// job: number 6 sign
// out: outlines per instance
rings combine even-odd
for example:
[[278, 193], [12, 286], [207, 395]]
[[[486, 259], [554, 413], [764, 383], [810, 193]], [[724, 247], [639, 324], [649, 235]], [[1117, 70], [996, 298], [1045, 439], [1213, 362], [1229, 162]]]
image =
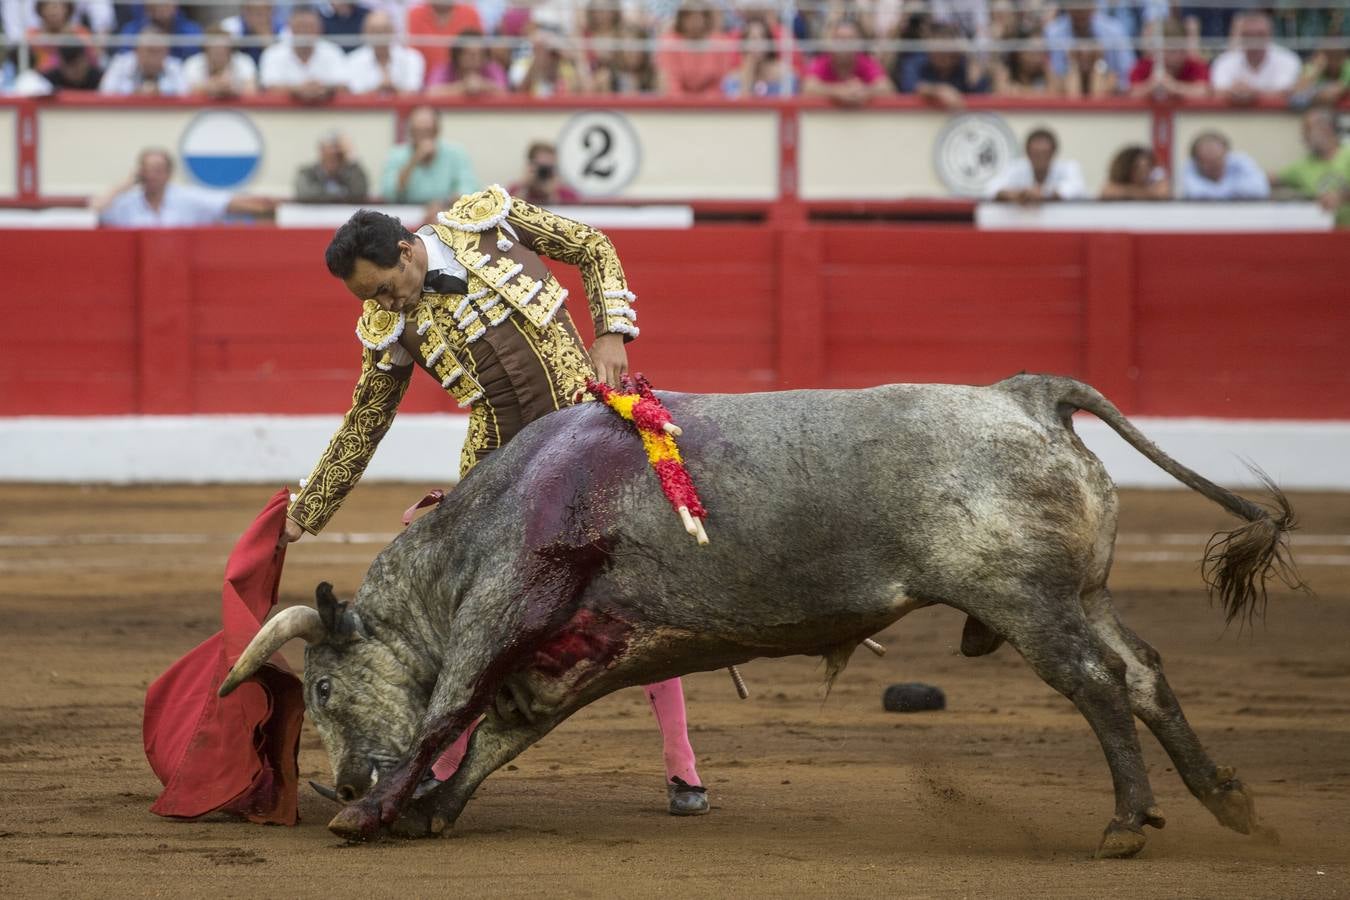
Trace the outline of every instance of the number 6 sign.
[[641, 159], [641, 146], [636, 133], [628, 119], [618, 112], [590, 110], [576, 114], [564, 124], [557, 142], [559, 168], [562, 179], [584, 197], [604, 197], [616, 195], [633, 180], [639, 170]]

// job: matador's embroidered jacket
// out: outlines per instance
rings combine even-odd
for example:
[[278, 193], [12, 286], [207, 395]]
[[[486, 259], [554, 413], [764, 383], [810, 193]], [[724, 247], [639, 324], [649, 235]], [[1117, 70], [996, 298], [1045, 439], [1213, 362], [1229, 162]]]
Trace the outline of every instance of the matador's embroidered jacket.
[[612, 243], [600, 231], [514, 198], [497, 185], [461, 198], [429, 227], [466, 271], [467, 293], [440, 294], [424, 292], [419, 304], [408, 314], [385, 311], [374, 300], [366, 300], [355, 332], [363, 347], [362, 365], [349, 412], [290, 506], [288, 514], [309, 533], [320, 532], [361, 476], [392, 421], [409, 383], [414, 363], [435, 377], [461, 408], [475, 406], [484, 396], [469, 346], [510, 318], [523, 334], [548, 329], [562, 308], [568, 293], [548, 270], [540, 255], [580, 267], [596, 335], [620, 332], [628, 341], [638, 335], [632, 295]]

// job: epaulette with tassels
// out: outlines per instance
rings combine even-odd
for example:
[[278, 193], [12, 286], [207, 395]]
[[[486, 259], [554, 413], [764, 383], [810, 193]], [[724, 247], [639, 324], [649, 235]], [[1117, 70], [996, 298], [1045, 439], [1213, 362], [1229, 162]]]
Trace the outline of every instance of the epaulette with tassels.
[[619, 390], [592, 379], [587, 379], [587, 390], [625, 420], [631, 422], [638, 432], [649, 461], [659, 480], [663, 492], [680, 517], [686, 530], [701, 546], [710, 543], [702, 522], [707, 514], [679, 451], [675, 438], [682, 434], [681, 429], [674, 423], [668, 410], [654, 394], [648, 381], [640, 374], [623, 376]]

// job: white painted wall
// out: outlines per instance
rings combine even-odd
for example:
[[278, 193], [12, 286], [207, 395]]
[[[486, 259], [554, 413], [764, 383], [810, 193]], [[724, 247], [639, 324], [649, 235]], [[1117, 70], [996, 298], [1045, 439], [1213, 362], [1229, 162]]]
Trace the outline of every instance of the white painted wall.
[[[777, 114], [771, 110], [691, 111], [624, 112], [640, 142], [641, 166], [635, 179], [621, 194], [625, 198], [654, 200], [695, 197], [771, 200], [777, 196], [778, 148]], [[144, 147], [161, 146], [177, 154], [183, 130], [201, 108], [163, 109], [52, 108], [39, 112], [39, 193], [52, 196], [86, 196], [100, 193], [130, 175], [137, 155]], [[395, 138], [396, 114], [391, 110], [289, 110], [239, 109], [258, 128], [264, 147], [259, 171], [243, 189], [253, 193], [290, 197], [296, 170], [317, 160], [317, 138], [334, 129], [346, 134], [369, 177], [372, 192], [377, 192], [381, 173]], [[481, 182], [508, 184], [521, 179], [528, 145], [535, 140], [555, 140], [575, 110], [481, 110], [450, 108], [441, 113], [442, 137], [465, 147]], [[13, 192], [13, 137], [13, 110], [0, 110], [0, 195]], [[186, 178], [180, 165], [175, 178]], [[96, 139], [98, 152], [89, 151]]]
[[[801, 196], [806, 199], [899, 199], [907, 197], [944, 197], [950, 195], [935, 170], [933, 154], [938, 134], [951, 116], [943, 112], [822, 110], [802, 113], [800, 162]], [[1062, 157], [1080, 162], [1088, 188], [1095, 196], [1104, 181], [1111, 158], [1124, 144], [1150, 144], [1151, 118], [1147, 112], [1105, 113], [1044, 112], [1036, 113], [997, 113], [1012, 130], [1020, 146], [1029, 131], [1047, 125], [1058, 134]]]
[[[297, 482], [311, 467], [340, 421], [338, 416], [131, 416], [127, 417], [31, 417], [0, 419], [0, 480], [44, 482]], [[1350, 422], [1233, 421], [1139, 417], [1133, 421], [1163, 449], [1213, 481], [1232, 487], [1254, 486], [1257, 482], [1242, 460], [1256, 462], [1284, 488], [1350, 490]], [[460, 415], [401, 415], [383, 442], [366, 476], [371, 479], [442, 484], [454, 481], [467, 418]], [[1093, 418], [1079, 414], [1074, 426], [1122, 487], [1181, 487]]]

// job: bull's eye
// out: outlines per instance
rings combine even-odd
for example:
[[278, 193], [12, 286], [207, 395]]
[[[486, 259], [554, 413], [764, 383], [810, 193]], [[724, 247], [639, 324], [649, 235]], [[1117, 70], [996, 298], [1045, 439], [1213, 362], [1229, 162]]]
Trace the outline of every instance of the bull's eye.
[[322, 707], [326, 705], [331, 695], [331, 680], [327, 677], [323, 677], [317, 683], [315, 689], [316, 697], [318, 705]]

